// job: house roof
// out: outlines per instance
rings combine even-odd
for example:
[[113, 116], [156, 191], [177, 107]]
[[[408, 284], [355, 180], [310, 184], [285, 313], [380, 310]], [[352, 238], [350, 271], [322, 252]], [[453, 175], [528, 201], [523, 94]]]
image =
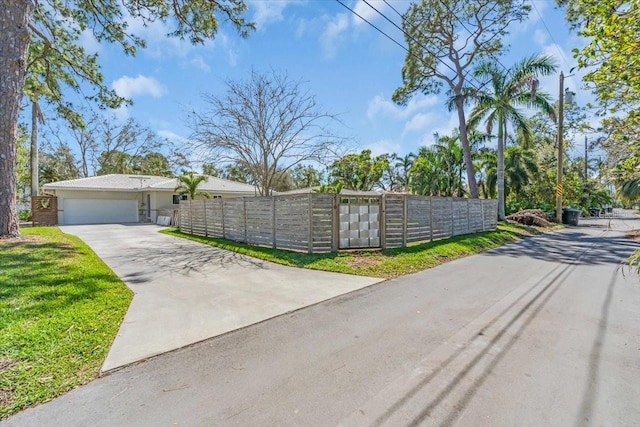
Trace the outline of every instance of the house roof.
[[[134, 192], [145, 191], [168, 191], [173, 192], [178, 183], [176, 178], [170, 178], [158, 176], [144, 175], [113, 174], [71, 180], [61, 181], [44, 185], [44, 190], [65, 190], [126, 191]], [[251, 185], [209, 176], [207, 181], [201, 183], [198, 187], [200, 191], [230, 193], [243, 193], [252, 195], [256, 193], [256, 188]]]
[[[340, 195], [347, 196], [379, 196], [381, 193], [374, 191], [362, 191], [346, 189], [343, 188], [340, 193]], [[316, 190], [320, 188], [320, 186], [311, 187], [296, 189], [277, 193], [280, 195], [305, 194], [313, 193]]]

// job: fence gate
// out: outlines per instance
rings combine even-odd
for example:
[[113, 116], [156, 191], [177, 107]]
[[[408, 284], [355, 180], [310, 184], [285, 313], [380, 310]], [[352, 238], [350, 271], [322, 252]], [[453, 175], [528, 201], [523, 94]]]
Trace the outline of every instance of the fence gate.
[[365, 248], [380, 247], [380, 197], [340, 197], [339, 209], [340, 227], [340, 234], [339, 245], [340, 249], [357, 248]]

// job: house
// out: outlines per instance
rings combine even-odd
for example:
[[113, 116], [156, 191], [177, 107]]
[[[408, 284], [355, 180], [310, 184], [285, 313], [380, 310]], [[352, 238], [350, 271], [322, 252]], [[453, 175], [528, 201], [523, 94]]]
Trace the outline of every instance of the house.
[[[148, 176], [120, 174], [106, 175], [44, 184], [44, 193], [55, 195], [58, 199], [58, 225], [83, 224], [118, 223], [155, 221], [160, 209], [174, 209], [179, 203], [180, 197], [175, 191], [178, 179], [158, 176]], [[200, 184], [198, 190], [210, 193], [213, 198], [254, 197], [260, 193], [254, 186], [209, 176], [207, 181]]]

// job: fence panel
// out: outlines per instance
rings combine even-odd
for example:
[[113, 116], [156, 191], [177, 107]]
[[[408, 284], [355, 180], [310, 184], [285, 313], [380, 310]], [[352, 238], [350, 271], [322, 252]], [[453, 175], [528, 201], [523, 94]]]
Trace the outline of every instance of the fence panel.
[[453, 199], [452, 202], [453, 215], [452, 213], [453, 221], [453, 228], [452, 233], [454, 236], [469, 233], [469, 223], [468, 216], [469, 212], [467, 199]]
[[482, 200], [478, 199], [468, 199], [468, 209], [469, 233], [473, 233], [480, 232], [484, 230], [484, 220], [482, 210], [483, 205]]
[[276, 197], [276, 247], [286, 249], [308, 251], [309, 235], [309, 196], [305, 194], [292, 196]]
[[335, 198], [333, 194], [318, 194], [311, 197], [312, 207], [312, 248], [314, 253], [322, 253], [333, 251], [334, 225], [334, 208]]
[[246, 229], [247, 243], [261, 245], [273, 246], [273, 223], [272, 200], [269, 196], [265, 198], [245, 198], [246, 218]]
[[[181, 231], [198, 235], [215, 237], [292, 250], [320, 253], [335, 250], [341, 245], [339, 240], [341, 224], [338, 213], [338, 196], [331, 194], [300, 194], [274, 197], [181, 201], [179, 213]], [[368, 220], [374, 219], [384, 225], [383, 230], [386, 248], [402, 247], [406, 244], [444, 238], [456, 235], [495, 229], [497, 225], [497, 201], [388, 194], [384, 196], [384, 210], [373, 216], [369, 211]], [[379, 242], [369, 236], [369, 244], [376, 247]]]
[[452, 202], [451, 198], [433, 197], [431, 198], [432, 218], [432, 233], [433, 239], [440, 239], [450, 237], [452, 234], [453, 223]]
[[205, 208], [207, 228], [207, 235], [211, 237], [222, 238], [224, 237], [223, 228], [223, 200], [220, 198], [216, 199], [207, 199], [205, 203]]
[[224, 214], [223, 218], [224, 226], [224, 238], [236, 241], [243, 242], [245, 241], [245, 227], [244, 223], [245, 219], [244, 200], [239, 198], [237, 199], [223, 199], [223, 206]]
[[191, 225], [190, 202], [185, 200], [180, 200], [180, 232], [191, 233]]
[[432, 230], [431, 223], [431, 204], [430, 197], [426, 196], [407, 196], [408, 200], [407, 227], [407, 243], [416, 242], [427, 241], [431, 239], [431, 234]]
[[494, 230], [497, 226], [497, 200], [493, 199], [482, 199], [483, 205], [484, 227], [484, 230]]
[[404, 221], [404, 200], [405, 196], [401, 195], [385, 195], [385, 210], [383, 214], [385, 219], [385, 236], [386, 248], [403, 247]]

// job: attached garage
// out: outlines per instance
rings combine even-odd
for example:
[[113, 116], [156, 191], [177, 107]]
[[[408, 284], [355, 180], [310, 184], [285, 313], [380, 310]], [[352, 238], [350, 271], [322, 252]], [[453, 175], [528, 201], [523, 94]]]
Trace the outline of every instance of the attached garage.
[[94, 199], [64, 199], [63, 216], [65, 225], [82, 224], [121, 223], [127, 223], [138, 222], [138, 204], [137, 200], [124, 200], [112, 199], [108, 200]]
[[[44, 192], [57, 198], [57, 220], [59, 225], [122, 223], [155, 222], [160, 210], [178, 210], [176, 187], [178, 183], [176, 178], [155, 176], [116, 174], [91, 177], [48, 183], [43, 186]], [[208, 193], [213, 197], [253, 197], [258, 193], [254, 186], [213, 177], [208, 177], [197, 189]]]

